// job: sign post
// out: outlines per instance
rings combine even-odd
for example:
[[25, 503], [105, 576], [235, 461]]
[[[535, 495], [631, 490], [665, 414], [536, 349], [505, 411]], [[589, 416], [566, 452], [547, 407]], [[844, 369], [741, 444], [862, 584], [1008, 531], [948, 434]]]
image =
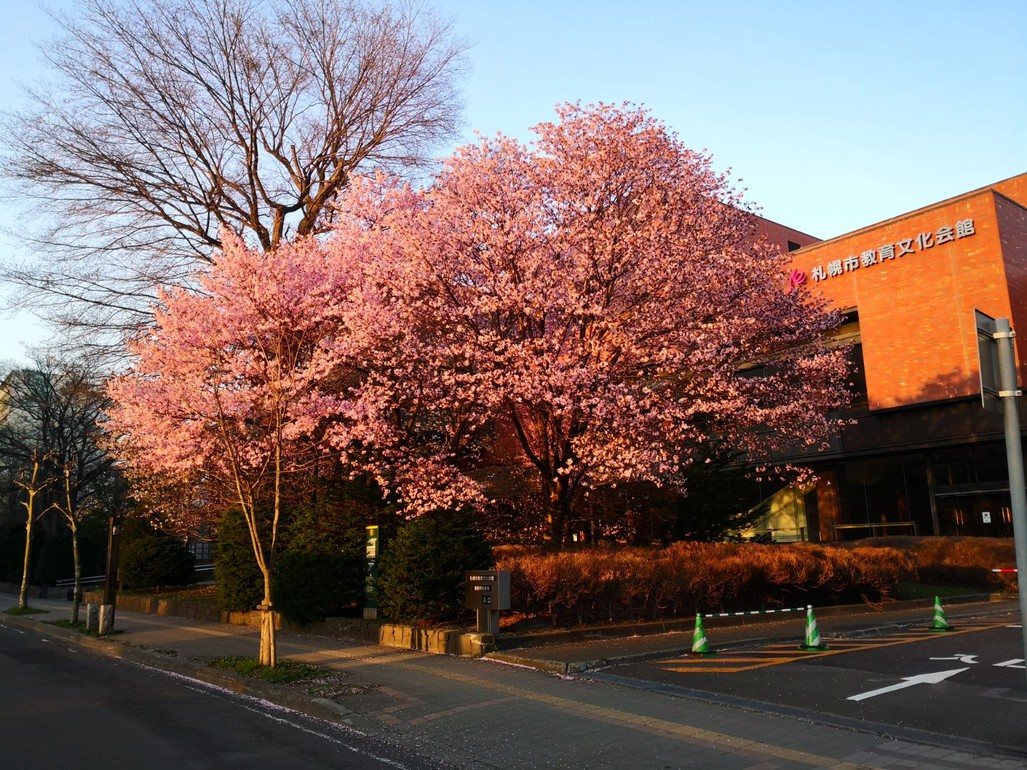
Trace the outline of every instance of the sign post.
[[477, 632], [498, 635], [500, 610], [511, 610], [510, 574], [509, 570], [479, 570], [465, 572], [465, 607], [477, 611]]
[[[1007, 318], [993, 318], [975, 309], [981, 375], [982, 405], [990, 411], [999, 411], [1003, 415], [1016, 560], [1019, 575], [1027, 574], [1027, 492], [1025, 488], [1024, 468], [1018, 402], [1021, 391], [1018, 387], [1014, 341], [1015, 335]], [[1027, 587], [1021, 577], [1018, 581], [1020, 614], [1023, 627], [1021, 631], [1024, 656], [1027, 660]], [[996, 400], [1002, 405], [1000, 410], [994, 408]]]
[[376, 581], [379, 576], [379, 570], [377, 566], [377, 561], [379, 557], [380, 543], [380, 529], [378, 525], [366, 526], [366, 557], [367, 563], [365, 579], [365, 598], [363, 616], [364, 620], [376, 620], [378, 616], [378, 608], [376, 588]]

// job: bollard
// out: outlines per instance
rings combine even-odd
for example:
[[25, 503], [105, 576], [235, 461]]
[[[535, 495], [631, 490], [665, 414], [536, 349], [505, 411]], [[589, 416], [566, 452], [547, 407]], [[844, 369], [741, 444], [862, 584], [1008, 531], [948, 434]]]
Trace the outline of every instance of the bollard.
[[86, 625], [87, 630], [92, 631], [99, 631], [99, 606], [93, 603], [88, 603], [85, 605]]

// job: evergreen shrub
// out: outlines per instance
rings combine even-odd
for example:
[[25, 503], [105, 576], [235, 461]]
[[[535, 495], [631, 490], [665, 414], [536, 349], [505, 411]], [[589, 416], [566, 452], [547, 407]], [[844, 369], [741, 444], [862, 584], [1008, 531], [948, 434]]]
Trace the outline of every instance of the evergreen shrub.
[[229, 509], [222, 514], [217, 523], [217, 540], [214, 564], [214, 577], [217, 588], [217, 600], [219, 609], [226, 612], [239, 612], [252, 611], [264, 599], [263, 578], [256, 563], [249, 533], [242, 513], [236, 509]]
[[274, 606], [287, 620], [303, 623], [348, 613], [363, 598], [366, 564], [365, 543], [367, 522], [375, 517], [375, 508], [357, 490], [344, 488], [323, 496], [321, 502], [295, 511], [283, 533], [282, 552], [276, 561], [274, 571]]
[[166, 586], [182, 586], [194, 581], [194, 557], [183, 542], [172, 536], [158, 531], [141, 519], [127, 519], [122, 526], [118, 554], [118, 575], [122, 587], [128, 589], [145, 589]]
[[402, 525], [393, 540], [385, 543], [379, 566], [380, 576], [377, 583], [379, 607], [385, 617], [398, 621], [439, 621], [452, 620], [464, 613], [464, 571], [491, 569], [493, 562], [491, 549], [470, 513], [442, 511], [421, 516]]

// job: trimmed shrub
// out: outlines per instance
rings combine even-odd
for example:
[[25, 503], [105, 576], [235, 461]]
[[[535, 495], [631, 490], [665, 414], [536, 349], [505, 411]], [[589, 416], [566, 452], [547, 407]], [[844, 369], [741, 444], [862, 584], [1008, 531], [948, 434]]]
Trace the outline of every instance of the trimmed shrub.
[[915, 575], [916, 562], [912, 555], [892, 548], [857, 550], [810, 544], [775, 546], [745, 544], [678, 542], [662, 550], [633, 548], [619, 550], [593, 549], [550, 554], [505, 550], [497, 561], [497, 568], [510, 570], [513, 608], [528, 615], [548, 616], [554, 624], [598, 622], [689, 616], [698, 611], [742, 611], [844, 601], [880, 601], [888, 596], [899, 581]]
[[275, 563], [274, 582], [274, 605], [286, 619], [301, 623], [344, 614], [363, 598], [366, 564], [365, 543], [366, 537], [365, 526], [376, 514], [375, 508], [359, 496], [343, 490], [318, 505], [305, 507], [295, 512], [283, 533], [282, 552]]
[[994, 574], [991, 569], [1016, 567], [1014, 540], [1010, 538], [970, 537], [942, 537], [928, 536], [922, 537], [897, 536], [862, 540], [845, 544], [850, 547], [866, 551], [884, 548], [896, 548], [910, 553], [916, 561], [919, 582], [934, 585], [954, 585], [977, 588], [981, 590], [1015, 590], [1016, 574]]
[[145, 589], [166, 586], [180, 586], [192, 583], [194, 574], [194, 557], [183, 542], [170, 535], [157, 531], [146, 522], [138, 519], [127, 519], [122, 526], [118, 555], [118, 574], [122, 587], [128, 589]]
[[451, 620], [463, 614], [465, 570], [491, 569], [493, 561], [491, 550], [470, 514], [463, 512], [439, 512], [424, 515], [401, 526], [393, 540], [386, 543], [380, 562], [380, 576], [377, 583], [379, 606], [386, 617], [399, 621], [434, 621]]
[[234, 508], [223, 513], [218, 522], [216, 553], [214, 563], [214, 576], [217, 587], [217, 600], [219, 609], [228, 612], [253, 611], [263, 598], [263, 578], [255, 560], [249, 533], [242, 513]]

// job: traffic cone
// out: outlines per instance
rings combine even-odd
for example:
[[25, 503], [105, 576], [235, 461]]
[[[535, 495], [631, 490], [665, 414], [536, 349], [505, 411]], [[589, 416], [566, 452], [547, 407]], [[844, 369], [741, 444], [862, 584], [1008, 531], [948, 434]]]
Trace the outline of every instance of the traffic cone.
[[954, 627], [949, 624], [941, 604], [938, 595], [935, 600], [932, 625], [927, 630], [938, 632], [945, 632], [954, 630]]
[[807, 608], [807, 612], [805, 628], [805, 638], [804, 643], [799, 646], [799, 649], [805, 651], [821, 651], [829, 649], [822, 639], [819, 632], [816, 619], [811, 604]]
[[701, 613], [696, 613], [695, 627], [693, 635], [693, 642], [691, 650], [691, 654], [696, 655], [711, 655], [716, 653], [709, 648], [705, 633]]

